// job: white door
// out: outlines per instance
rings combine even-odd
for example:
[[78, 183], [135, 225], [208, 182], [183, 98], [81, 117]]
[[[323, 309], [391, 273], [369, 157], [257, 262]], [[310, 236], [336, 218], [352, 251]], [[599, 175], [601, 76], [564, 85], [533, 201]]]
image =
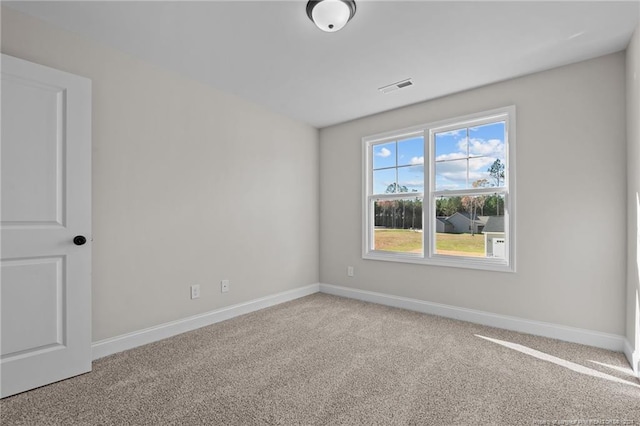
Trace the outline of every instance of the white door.
[[0, 314], [0, 397], [4, 397], [90, 371], [91, 367], [91, 88], [91, 80], [8, 56], [2, 54], [1, 71], [1, 170], [0, 232], [1, 236]]

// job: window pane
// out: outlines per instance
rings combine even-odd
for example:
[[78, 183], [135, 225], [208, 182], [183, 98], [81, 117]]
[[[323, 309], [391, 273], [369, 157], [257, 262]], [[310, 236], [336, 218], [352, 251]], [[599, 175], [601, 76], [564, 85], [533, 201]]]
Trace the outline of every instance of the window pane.
[[468, 154], [467, 152], [466, 139], [466, 128], [450, 131], [437, 133], [434, 135], [435, 153], [435, 161], [439, 161], [455, 159], [466, 158]]
[[436, 162], [435, 167], [435, 191], [444, 190], [467, 189], [467, 166], [468, 162], [467, 158], [462, 160], [457, 160]]
[[506, 185], [505, 178], [505, 162], [504, 158], [492, 158], [486, 157], [484, 158], [471, 159], [470, 163], [470, 167], [474, 168], [474, 176], [478, 177], [485, 180], [484, 185], [479, 186], [499, 187], [503, 187]]
[[398, 142], [398, 166], [411, 165], [424, 165], [424, 138], [421, 136], [403, 140]]
[[372, 146], [373, 152], [373, 169], [378, 169], [388, 167], [396, 167], [396, 142], [390, 142], [388, 143], [380, 144]]
[[397, 185], [396, 182], [396, 168], [386, 169], [381, 170], [373, 171], [373, 193], [376, 194], [391, 193], [395, 193]]
[[374, 214], [374, 250], [404, 253], [422, 253], [422, 198], [408, 198], [400, 200], [377, 200], [373, 202]]
[[501, 121], [480, 126], [438, 133], [434, 134], [436, 179], [435, 190], [460, 189], [467, 189], [477, 187], [505, 187], [505, 138], [506, 122]]
[[471, 182], [475, 182], [483, 179], [487, 181], [477, 186], [496, 186], [501, 187], [505, 186], [504, 174], [505, 156], [505, 122], [497, 122], [469, 129], [469, 152], [471, 157], [477, 157], [470, 161], [469, 165], [470, 169]]
[[506, 238], [504, 220], [504, 195], [490, 195], [454, 197], [440, 197], [436, 200], [435, 253], [441, 255], [492, 258], [506, 258]]
[[470, 158], [469, 161], [469, 188], [486, 187], [493, 187], [497, 186], [501, 187], [505, 187], [504, 172], [504, 162], [494, 163], [497, 160], [486, 157]]
[[418, 166], [407, 166], [398, 168], [398, 192], [424, 192], [424, 168], [423, 164]]
[[[484, 143], [490, 142], [490, 146], [495, 147], [499, 142], [502, 146], [499, 152], [504, 153], [504, 147], [506, 126], [506, 122], [502, 121], [480, 126], [469, 128], [469, 137], [472, 142], [470, 145], [470, 153], [473, 155], [486, 155], [487, 151], [482, 150], [488, 148], [479, 148], [481, 151], [475, 151], [475, 145], [473, 141], [478, 141]], [[494, 148], [491, 148], [490, 152], [494, 152]]]

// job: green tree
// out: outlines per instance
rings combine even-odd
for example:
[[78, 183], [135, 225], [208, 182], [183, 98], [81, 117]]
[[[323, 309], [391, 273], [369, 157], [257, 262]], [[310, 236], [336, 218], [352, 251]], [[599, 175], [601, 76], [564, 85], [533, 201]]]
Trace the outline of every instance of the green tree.
[[[504, 183], [505, 175], [505, 165], [499, 160], [501, 159], [496, 159], [489, 169], [487, 169], [490, 175], [494, 180], [495, 183], [494, 186], [499, 187], [502, 181]], [[500, 215], [499, 197], [496, 206], [497, 215]]]
[[452, 197], [448, 198], [447, 203], [447, 216], [450, 216], [457, 212], [461, 212], [465, 211], [461, 201], [461, 197], [457, 196], [456, 197]]
[[[405, 230], [406, 206], [404, 200], [390, 202], [391, 210], [391, 229], [398, 229], [397, 224], [397, 219], [401, 219], [401, 228]], [[387, 186], [385, 193], [406, 193], [410, 190], [405, 186], [401, 186], [395, 182]], [[402, 207], [402, 210], [399, 208]]]
[[472, 236], [475, 235], [475, 228], [474, 224], [475, 220], [475, 202], [474, 197], [470, 196], [464, 196], [461, 200], [462, 205], [465, 209], [469, 216], [469, 220], [470, 226], [469, 226]]
[[[486, 202], [486, 195], [481, 195], [483, 196], [476, 196], [474, 201], [475, 203], [476, 208], [479, 208], [481, 212], [480, 214], [484, 217], [484, 206]], [[478, 188], [485, 187], [489, 186], [489, 183], [487, 179], [480, 179], [472, 183], [473, 188]]]
[[499, 196], [494, 194], [494, 195], [487, 196], [484, 208], [484, 211], [485, 215], [489, 216], [493, 216], [497, 214], [497, 209], [499, 201]]
[[486, 170], [494, 180], [495, 184], [493, 186], [499, 187], [504, 180], [505, 176], [505, 165], [499, 160], [501, 159], [496, 159], [489, 169]]
[[461, 197], [442, 197], [436, 200], [436, 216], [443, 216], [448, 217], [459, 211], [461, 212], [465, 210], [461, 203]]
[[436, 216], [439, 217], [446, 216], [445, 211], [445, 207], [446, 201], [445, 199], [441, 197], [442, 198], [436, 199]]
[[405, 186], [401, 186], [398, 184], [394, 182], [388, 186], [385, 192], [388, 193], [402, 193], [409, 192], [408, 188]]

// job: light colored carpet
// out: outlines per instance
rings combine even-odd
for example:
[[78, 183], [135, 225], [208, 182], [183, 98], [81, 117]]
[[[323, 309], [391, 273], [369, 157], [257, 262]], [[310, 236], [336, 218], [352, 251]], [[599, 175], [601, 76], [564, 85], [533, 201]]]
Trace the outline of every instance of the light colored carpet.
[[279, 424], [329, 425], [358, 424], [467, 425], [640, 424], [640, 387], [622, 354], [528, 335], [321, 294], [317, 294], [95, 361], [93, 372], [2, 400], [0, 418], [2, 424], [110, 425], [191, 424], [226, 425]]

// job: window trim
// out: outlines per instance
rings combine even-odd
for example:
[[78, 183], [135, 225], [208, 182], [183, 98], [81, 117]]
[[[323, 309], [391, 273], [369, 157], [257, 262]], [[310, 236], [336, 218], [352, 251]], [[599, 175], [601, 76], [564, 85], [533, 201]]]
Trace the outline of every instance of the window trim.
[[[364, 178], [362, 187], [363, 193], [363, 222], [362, 255], [363, 259], [387, 261], [506, 272], [516, 272], [516, 196], [516, 163], [515, 158], [516, 110], [515, 105], [489, 110], [363, 137], [362, 141]], [[460, 256], [439, 255], [435, 253], [435, 233], [431, 231], [435, 226], [435, 198], [442, 195], [451, 196], [474, 194], [496, 194], [497, 187], [442, 191], [435, 191], [434, 149], [433, 134], [451, 129], [478, 126], [495, 122], [501, 120], [506, 121], [505, 140], [505, 186], [497, 192], [505, 195], [504, 214], [507, 259], [483, 258]], [[373, 194], [372, 180], [373, 160], [373, 145], [400, 140], [423, 135], [425, 147], [425, 172], [424, 193]], [[423, 231], [422, 236], [423, 250], [420, 254], [379, 251], [373, 249], [373, 217], [375, 213], [372, 207], [373, 200], [382, 198], [391, 200], [404, 199], [415, 195], [423, 199], [422, 223]]]

